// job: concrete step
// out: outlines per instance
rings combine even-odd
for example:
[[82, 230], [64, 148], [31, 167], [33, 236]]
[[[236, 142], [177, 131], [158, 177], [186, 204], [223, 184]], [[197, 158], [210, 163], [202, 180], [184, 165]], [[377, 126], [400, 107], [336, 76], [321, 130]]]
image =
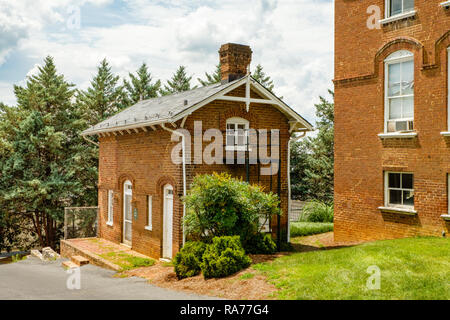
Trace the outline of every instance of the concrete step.
[[69, 261], [66, 261], [62, 262], [62, 266], [66, 269], [72, 269], [80, 267], [74, 263], [73, 262], [68, 260]]
[[82, 256], [77, 255], [75, 256], [71, 256], [71, 261], [78, 266], [82, 266], [88, 264], [89, 264], [89, 260], [86, 258]]

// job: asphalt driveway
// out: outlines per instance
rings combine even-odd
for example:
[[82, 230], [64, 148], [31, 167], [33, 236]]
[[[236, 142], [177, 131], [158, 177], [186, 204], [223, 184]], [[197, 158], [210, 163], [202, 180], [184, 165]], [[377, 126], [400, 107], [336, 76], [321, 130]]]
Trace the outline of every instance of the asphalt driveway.
[[14, 263], [0, 265], [0, 300], [31, 299], [43, 299], [48, 300], [57, 299], [88, 300], [93, 299], [108, 300], [112, 299], [121, 300], [137, 299], [142, 300], [161, 300], [212, 299], [212, 298], [168, 290], [151, 285], [144, 279], [134, 277], [128, 278], [112, 278], [115, 272], [91, 265], [82, 266], [80, 273], [80, 289], [67, 289], [67, 281], [70, 276], [61, 266], [62, 259], [50, 262], [44, 262], [30, 256], [28, 259]]

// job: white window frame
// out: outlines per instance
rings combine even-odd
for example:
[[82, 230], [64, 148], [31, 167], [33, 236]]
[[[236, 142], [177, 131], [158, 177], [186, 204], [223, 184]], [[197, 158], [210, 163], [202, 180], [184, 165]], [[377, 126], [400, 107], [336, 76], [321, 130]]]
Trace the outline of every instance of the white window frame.
[[[403, 191], [411, 191], [414, 193], [415, 190], [414, 185], [414, 174], [411, 172], [401, 172], [389, 171], [385, 171], [384, 176], [384, 181], [385, 207], [388, 208], [397, 208], [401, 209], [414, 210], [414, 205], [405, 205], [391, 204], [390, 202], [390, 198], [389, 191], [392, 190], [401, 190], [402, 192], [402, 200], [403, 198]], [[413, 189], [403, 188], [402, 187], [401, 185], [400, 188], [390, 188], [389, 185], [389, 175], [390, 173], [401, 174], [399, 175], [407, 174], [411, 174], [413, 177]], [[400, 183], [402, 183], [402, 178], [400, 175]], [[415, 197], [414, 200], [415, 202]]]
[[147, 224], [145, 227], [146, 230], [152, 231], [152, 197], [151, 195], [147, 195]]
[[[400, 16], [413, 12], [415, 13], [414, 7], [405, 11], [404, 6], [404, 4], [405, 0], [402, 0], [402, 10], [401, 12], [394, 15], [391, 14], [390, 9], [392, 0], [385, 0], [385, 18], [389, 18], [393, 17]], [[415, 3], [416, 0], [414, 2], [414, 6], [415, 4]]]
[[[249, 126], [249, 121], [245, 119], [238, 117], [231, 117], [233, 118], [228, 118], [226, 122], [226, 150], [229, 151], [247, 151], [248, 138]], [[244, 136], [244, 145], [238, 145], [237, 146], [236, 141], [238, 141], [239, 131], [236, 129], [238, 125], [244, 125], [245, 129]], [[235, 129], [233, 134], [234, 136], [235, 145], [234, 146], [230, 146], [227, 144], [228, 142], [229, 131], [228, 126], [229, 124], [233, 124]]]
[[113, 210], [114, 212], [113, 204], [114, 194], [113, 190], [108, 190], [107, 197], [107, 220], [106, 224], [110, 226], [114, 225], [113, 224]]
[[[384, 133], [387, 134], [397, 133], [398, 134], [404, 134], [397, 132], [388, 132], [389, 110], [390, 106], [389, 101], [390, 100], [389, 93], [389, 66], [394, 64], [411, 61], [414, 63], [414, 55], [412, 52], [405, 50], [401, 50], [395, 52], [390, 55], [384, 60], [385, 68], [384, 83], [385, 81], [385, 105], [384, 128]], [[413, 118], [407, 118], [397, 119], [397, 121], [414, 121], [414, 117], [415, 107], [414, 100], [415, 92], [411, 95], [398, 96], [397, 98], [402, 97], [402, 98], [407, 97], [413, 97]], [[414, 80], [415, 78], [415, 67], [414, 69]]]

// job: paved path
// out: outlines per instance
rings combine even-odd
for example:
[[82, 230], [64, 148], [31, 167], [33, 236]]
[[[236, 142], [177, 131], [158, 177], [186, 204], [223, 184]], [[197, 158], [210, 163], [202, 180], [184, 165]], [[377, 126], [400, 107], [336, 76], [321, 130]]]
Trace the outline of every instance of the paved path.
[[112, 299], [125, 300], [129, 299], [152, 300], [162, 300], [171, 299], [175, 300], [196, 299], [212, 299], [209, 297], [204, 297], [160, 288], [147, 283], [145, 279], [133, 277], [129, 278], [113, 278], [114, 271], [104, 269], [91, 265], [86, 265], [81, 268], [81, 286], [80, 290], [69, 290], [66, 285], [67, 279], [71, 276], [60, 266], [63, 260], [59, 260], [51, 262], [45, 262], [33, 257], [29, 257], [28, 259], [14, 263], [0, 265], [0, 300], [10, 299], [64, 299], [83, 300], [96, 299], [107, 300]]

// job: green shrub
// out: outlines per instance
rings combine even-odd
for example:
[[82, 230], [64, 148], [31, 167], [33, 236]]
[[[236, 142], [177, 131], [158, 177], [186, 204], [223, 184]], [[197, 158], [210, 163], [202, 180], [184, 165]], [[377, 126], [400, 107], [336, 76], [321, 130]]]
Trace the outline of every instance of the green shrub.
[[247, 254], [271, 254], [275, 253], [277, 249], [277, 245], [273, 240], [270, 234], [256, 233], [244, 238], [242, 241], [243, 248]]
[[333, 205], [328, 205], [325, 203], [314, 200], [307, 203], [303, 208], [303, 215], [306, 219], [306, 221], [311, 222], [333, 222], [333, 215], [334, 217], [333, 209]]
[[231, 236], [238, 235], [242, 237], [260, 232], [262, 227], [259, 221], [269, 219], [274, 215], [282, 214], [279, 208], [279, 200], [276, 194], [264, 192], [261, 186], [249, 184], [240, 180], [233, 178], [228, 174], [224, 173], [220, 174], [215, 173], [211, 175], [199, 175], [195, 177], [188, 193], [184, 199], [186, 207], [186, 215], [183, 221], [186, 233], [189, 239], [210, 242], [213, 237], [222, 236]]
[[309, 222], [293, 222], [290, 226], [291, 237], [305, 236], [329, 232], [333, 231], [333, 223], [328, 223], [330, 222], [325, 223]]
[[213, 238], [212, 243], [208, 245], [203, 255], [203, 261], [201, 264], [201, 270], [205, 279], [210, 278], [216, 278], [225, 277], [249, 266], [252, 260], [246, 255], [241, 243], [239, 236], [225, 236], [223, 237], [217, 237]]
[[178, 279], [181, 279], [195, 276], [199, 274], [201, 270], [200, 265], [203, 260], [202, 257], [206, 248], [206, 244], [202, 242], [198, 241], [190, 241], [185, 243], [183, 247], [176, 255], [173, 262], [176, 275], [177, 275]]

